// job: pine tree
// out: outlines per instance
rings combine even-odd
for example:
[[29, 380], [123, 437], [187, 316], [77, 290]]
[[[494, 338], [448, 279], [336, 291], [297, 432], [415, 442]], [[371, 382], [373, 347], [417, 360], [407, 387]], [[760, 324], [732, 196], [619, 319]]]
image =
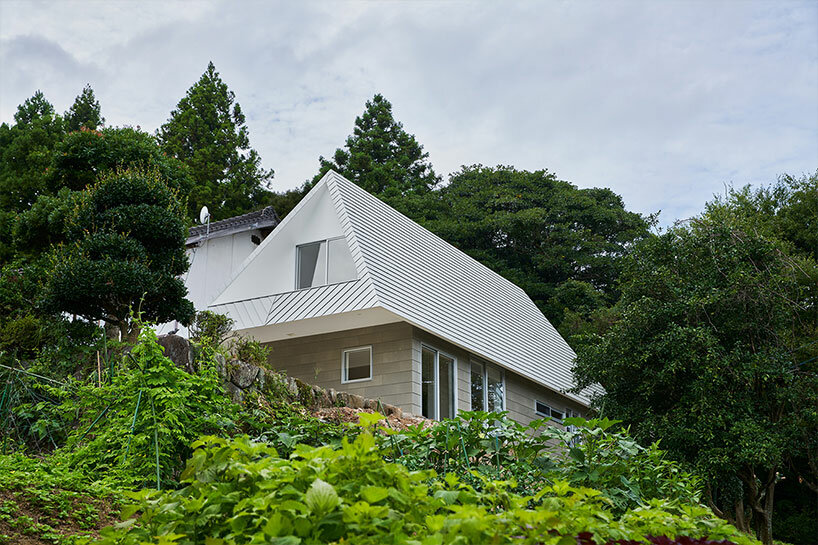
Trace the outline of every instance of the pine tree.
[[406, 132], [401, 123], [395, 120], [390, 102], [380, 94], [376, 94], [372, 100], [367, 101], [364, 113], [356, 118], [354, 132], [347, 139], [344, 149], [337, 149], [331, 161], [320, 157], [321, 170], [311, 181], [312, 186], [328, 171], [332, 169], [411, 217], [420, 211], [422, 199], [440, 182], [440, 178], [434, 171], [428, 160], [429, 155], [417, 141], [413, 135]]
[[37, 90], [33, 96], [25, 100], [23, 104], [19, 105], [17, 111], [14, 116], [17, 125], [26, 125], [39, 118], [47, 116], [54, 116], [55, 111], [53, 105], [48, 101], [40, 90]]
[[89, 83], [84, 88], [80, 95], [77, 96], [72, 106], [64, 115], [66, 123], [66, 129], [69, 131], [77, 131], [84, 127], [85, 129], [96, 130], [100, 125], [104, 124], [105, 119], [101, 115], [101, 111], [99, 102], [96, 98]]
[[261, 159], [256, 150], [250, 148], [248, 129], [240, 106], [235, 100], [235, 95], [222, 80], [211, 61], [206, 71], [179, 102], [168, 120], [156, 133], [165, 152], [181, 160], [191, 168], [196, 183], [188, 198], [194, 207], [209, 205], [214, 219], [221, 219], [246, 212], [264, 205], [270, 196], [267, 186], [273, 175], [273, 170], [267, 171], [261, 168]]

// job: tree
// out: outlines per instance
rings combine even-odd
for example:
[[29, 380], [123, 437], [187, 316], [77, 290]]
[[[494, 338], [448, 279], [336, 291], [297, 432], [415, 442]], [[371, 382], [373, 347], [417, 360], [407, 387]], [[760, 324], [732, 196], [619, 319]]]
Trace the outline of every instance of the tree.
[[450, 183], [440, 191], [437, 217], [426, 224], [432, 231], [524, 289], [550, 320], [559, 325], [567, 308], [587, 312], [613, 304], [617, 296], [616, 281], [620, 271], [621, 258], [634, 242], [647, 236], [649, 220], [625, 209], [622, 198], [608, 189], [580, 189], [545, 170], [530, 172], [517, 170], [509, 166], [487, 167], [475, 165], [461, 169], [450, 177]]
[[189, 195], [190, 205], [197, 210], [204, 205], [208, 205], [215, 220], [222, 219], [247, 212], [265, 205], [270, 193], [267, 186], [274, 173], [262, 169], [260, 155], [249, 145], [249, 134], [240, 105], [235, 100], [235, 95], [222, 80], [211, 61], [206, 71], [179, 102], [168, 120], [157, 132], [162, 149], [170, 155], [186, 163], [191, 169], [195, 184]]
[[[705, 479], [708, 502], [714, 511], [747, 532], [752, 527], [765, 543], [771, 543], [775, 484], [784, 470], [789, 451], [797, 448], [801, 428], [818, 405], [818, 365], [801, 362], [806, 339], [815, 339], [818, 322], [818, 265], [809, 257], [789, 254], [790, 246], [760, 233], [738, 215], [707, 214], [642, 242], [626, 260], [621, 282], [622, 296], [617, 304], [618, 316], [607, 331], [579, 348], [575, 371], [579, 388], [598, 382], [606, 391], [594, 404], [607, 416], [621, 419], [645, 445], [661, 439], [663, 448], [676, 458], [694, 466]], [[811, 435], [818, 435], [814, 422]]]
[[34, 96], [26, 100], [18, 109], [15, 115], [16, 125], [10, 126], [4, 123], [0, 128], [0, 208], [4, 211], [22, 211], [30, 207], [39, 195], [46, 190], [45, 181], [51, 161], [54, 148], [64, 135], [64, 123], [61, 117], [54, 114], [54, 108], [45, 98], [41, 92], [37, 91]]
[[33, 96], [25, 100], [23, 104], [19, 105], [17, 111], [14, 116], [15, 121], [17, 125], [27, 125], [38, 119], [45, 117], [55, 117], [55, 112], [54, 107], [45, 97], [41, 90], [37, 90]]
[[67, 244], [61, 246], [54, 254], [52, 270], [46, 286], [46, 300], [48, 308], [81, 316], [89, 320], [102, 320], [119, 328], [124, 339], [134, 340], [139, 333], [130, 320], [131, 311], [139, 309], [147, 320], [162, 322], [176, 320], [188, 325], [194, 314], [193, 304], [185, 298], [186, 289], [180, 276], [190, 267], [183, 246], [187, 234], [184, 211], [174, 192], [155, 170], [128, 169], [110, 173], [102, 177], [96, 184], [80, 194], [67, 221]]
[[101, 115], [101, 110], [100, 105], [89, 83], [84, 88], [80, 95], [78, 95], [70, 109], [63, 115], [66, 122], [66, 129], [69, 131], [77, 131], [83, 128], [95, 130], [104, 123], [105, 119]]
[[327, 172], [332, 169], [415, 220], [425, 198], [441, 180], [428, 161], [428, 154], [412, 135], [405, 131], [402, 124], [394, 119], [391, 103], [380, 94], [376, 94], [372, 100], [367, 101], [364, 113], [356, 118], [353, 134], [347, 138], [345, 147], [337, 149], [331, 161], [320, 156], [320, 169], [309, 185], [313, 185]]

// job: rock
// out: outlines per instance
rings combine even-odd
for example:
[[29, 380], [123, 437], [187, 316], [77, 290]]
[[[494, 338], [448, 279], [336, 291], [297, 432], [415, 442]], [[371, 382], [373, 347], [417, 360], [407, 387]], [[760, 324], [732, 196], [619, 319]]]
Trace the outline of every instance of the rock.
[[230, 362], [230, 382], [243, 390], [248, 388], [254, 383], [261, 373], [261, 369], [252, 365], [239, 361]]
[[163, 347], [165, 356], [172, 360], [177, 366], [191, 373], [194, 371], [193, 366], [193, 357], [190, 342], [183, 337], [173, 334], [166, 334], [158, 337], [157, 341], [159, 345]]
[[349, 406], [352, 408], [359, 409], [363, 408], [364, 404], [364, 399], [362, 396], [354, 394], [349, 394]]
[[384, 416], [393, 416], [397, 418], [402, 418], [402, 410], [398, 407], [388, 404], [382, 404]]
[[329, 388], [328, 392], [330, 403], [334, 405], [336, 403], [337, 397], [337, 391], [333, 388]]

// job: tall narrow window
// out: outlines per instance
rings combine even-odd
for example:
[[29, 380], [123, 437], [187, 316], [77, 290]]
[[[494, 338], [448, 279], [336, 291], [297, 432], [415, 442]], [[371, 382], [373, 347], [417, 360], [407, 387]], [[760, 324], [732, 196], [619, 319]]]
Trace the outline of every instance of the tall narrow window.
[[501, 370], [491, 365], [487, 365], [486, 379], [487, 402], [486, 406], [488, 411], [500, 411], [504, 410], [504, 403], [505, 397], [503, 376]]
[[455, 386], [453, 378], [454, 368], [454, 359], [443, 354], [438, 354], [438, 409], [439, 407], [438, 415], [439, 419], [453, 418], [455, 414], [454, 399], [454, 390]]
[[326, 247], [324, 241], [297, 246], [297, 289], [307, 288], [315, 286], [326, 284]]
[[471, 410], [476, 411], [481, 411], [485, 410], [484, 397], [484, 369], [483, 365], [472, 361], [471, 366]]
[[347, 242], [344, 237], [330, 239], [296, 246], [296, 284], [295, 289], [302, 289], [355, 280], [357, 276], [357, 271]]
[[421, 352], [421, 406], [422, 414], [428, 418], [437, 419], [452, 418], [456, 413], [456, 363], [455, 359], [429, 347], [423, 346]]
[[422, 350], [421, 367], [421, 391], [422, 413], [424, 417], [434, 419], [435, 415], [435, 382], [434, 378], [435, 372], [435, 352], [423, 346]]
[[505, 410], [505, 384], [503, 371], [499, 368], [493, 365], [486, 363], [472, 361], [471, 366], [471, 410], [492, 411], [501, 411]]

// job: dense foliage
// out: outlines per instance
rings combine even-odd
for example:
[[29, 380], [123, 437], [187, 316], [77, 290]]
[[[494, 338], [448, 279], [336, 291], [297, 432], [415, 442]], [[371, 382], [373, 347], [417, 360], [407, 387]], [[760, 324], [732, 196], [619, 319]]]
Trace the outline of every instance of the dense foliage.
[[148, 319], [161, 322], [177, 320], [187, 325], [193, 319], [194, 307], [185, 297], [187, 292], [180, 275], [188, 269], [189, 265], [184, 249], [186, 234], [183, 210], [174, 192], [155, 170], [122, 170], [103, 177], [92, 187], [78, 196], [67, 222], [67, 243], [54, 254], [53, 272], [49, 276], [46, 297], [51, 308], [81, 316], [89, 320], [103, 320], [121, 330], [123, 337], [134, 338], [138, 331], [130, 327], [129, 317], [132, 308], [139, 308]]
[[96, 98], [90, 84], [87, 84], [76, 98], [70, 109], [64, 113], [64, 117], [66, 124], [66, 130], [71, 131], [78, 131], [83, 128], [91, 130], [95, 130], [104, 124], [105, 120], [101, 113], [101, 107], [99, 102]]
[[352, 441], [345, 438], [340, 448], [299, 446], [289, 458], [281, 458], [273, 447], [239, 438], [229, 441], [213, 437], [200, 441], [182, 476], [182, 489], [164, 493], [146, 490], [132, 496], [138, 501], [123, 513], [140, 515], [104, 533], [103, 543], [162, 543], [168, 540], [181, 544], [210, 543], [271, 543], [285, 545], [328, 543], [384, 544], [501, 543], [576, 543], [577, 536], [588, 542], [644, 542], [647, 536], [685, 536], [690, 544], [705, 539], [751, 544], [751, 540], [714, 516], [704, 507], [657, 500], [615, 516], [605, 498], [595, 489], [573, 487], [563, 481], [541, 487], [535, 494], [522, 496], [508, 490], [515, 483], [483, 477], [480, 491], [450, 473], [439, 478], [433, 470], [412, 471], [402, 464], [386, 462], [373, 436], [367, 431]]
[[583, 314], [614, 303], [617, 296], [616, 282], [621, 268], [621, 260], [633, 243], [648, 236], [648, 221], [640, 215], [626, 210], [621, 197], [608, 189], [580, 189], [547, 171], [527, 172], [504, 166], [493, 168], [476, 165], [464, 168], [451, 176], [449, 184], [440, 191], [441, 211], [428, 225], [435, 233], [523, 288], [551, 321], [559, 325], [567, 309]]
[[261, 169], [261, 157], [249, 145], [249, 133], [241, 107], [216, 70], [214, 64], [210, 62], [205, 72], [179, 102], [168, 120], [157, 132], [163, 151], [182, 161], [190, 167], [195, 183], [189, 195], [190, 204], [196, 210], [205, 205], [209, 206], [213, 219], [218, 220], [244, 213], [264, 205], [269, 196], [268, 183], [274, 172]]
[[55, 545], [74, 545], [79, 538], [96, 536], [98, 527], [115, 522], [121, 498], [121, 492], [97, 481], [93, 476], [72, 469], [67, 464], [52, 460], [46, 463], [39, 459], [17, 454], [6, 455], [0, 454], [0, 545], [49, 543]]
[[439, 474], [453, 473], [480, 491], [485, 478], [514, 482], [510, 490], [523, 495], [535, 495], [544, 484], [563, 481], [573, 486], [594, 488], [605, 495], [613, 512], [623, 512], [656, 499], [671, 499], [695, 505], [700, 499], [700, 483], [696, 477], [682, 470], [679, 465], [667, 459], [656, 443], [646, 448], [641, 446], [624, 431], [613, 431], [616, 422], [605, 419], [587, 421], [580, 418], [569, 418], [564, 421], [566, 428], [549, 425], [541, 419], [524, 426], [512, 420], [504, 413], [476, 412], [460, 412], [456, 419], [443, 421], [431, 427], [419, 426], [381, 438], [382, 447], [390, 452], [394, 459], [412, 469], [435, 469]]
[[818, 375], [815, 360], [809, 361], [818, 331], [818, 267], [808, 256], [790, 252], [786, 244], [762, 234], [739, 216], [724, 214], [722, 209], [643, 242], [627, 260], [621, 281], [623, 295], [618, 305], [619, 318], [606, 332], [580, 349], [576, 370], [581, 385], [599, 382], [607, 393], [597, 402], [600, 408], [632, 425], [637, 439], [650, 442], [660, 439], [671, 455], [690, 464], [706, 479], [709, 504], [743, 530], [753, 526], [761, 539], [770, 543], [775, 485], [794, 453], [802, 453], [818, 434]]

